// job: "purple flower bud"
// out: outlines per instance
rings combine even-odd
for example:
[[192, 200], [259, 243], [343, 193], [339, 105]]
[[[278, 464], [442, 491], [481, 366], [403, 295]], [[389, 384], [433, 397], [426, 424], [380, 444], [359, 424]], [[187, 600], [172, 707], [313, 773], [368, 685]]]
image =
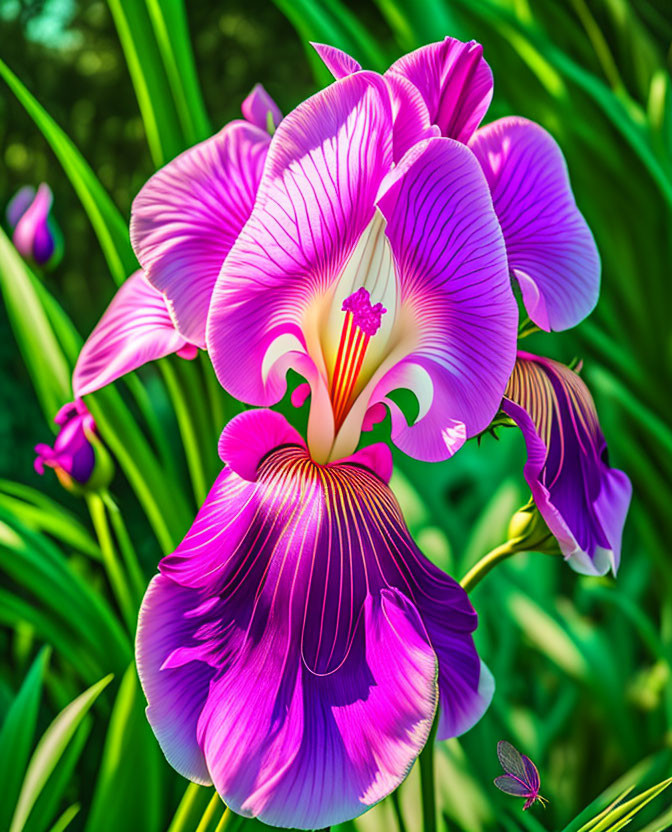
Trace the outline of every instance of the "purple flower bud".
[[111, 478], [111, 463], [98, 437], [94, 419], [80, 398], [63, 406], [55, 416], [54, 422], [61, 427], [52, 447], [42, 443], [35, 446], [36, 457], [34, 467], [38, 474], [43, 475], [46, 466], [54, 469], [62, 485], [69, 489], [85, 486], [99, 488], [107, 484]]
[[52, 267], [59, 261], [62, 253], [61, 234], [50, 214], [53, 200], [53, 195], [48, 185], [42, 182], [37, 191], [30, 186], [25, 186], [18, 191], [8, 205], [6, 214], [8, 222], [13, 230], [13, 241], [16, 248], [25, 259], [30, 260], [41, 266]]

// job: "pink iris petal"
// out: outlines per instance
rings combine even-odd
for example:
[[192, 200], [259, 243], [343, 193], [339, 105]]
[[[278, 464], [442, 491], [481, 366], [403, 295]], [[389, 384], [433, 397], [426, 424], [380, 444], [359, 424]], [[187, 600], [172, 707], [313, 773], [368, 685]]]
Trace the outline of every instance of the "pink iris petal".
[[172, 353], [195, 350], [176, 330], [169, 313], [164, 296], [148, 283], [141, 271], [136, 271], [120, 288], [80, 352], [73, 376], [73, 390], [78, 397], [95, 391], [150, 361], [156, 360]]
[[402, 57], [391, 66], [386, 75], [400, 75], [412, 83], [422, 95], [428, 110], [431, 123], [439, 127], [442, 135], [466, 143], [480, 123], [487, 110], [492, 98], [493, 86], [492, 72], [483, 58], [481, 45], [473, 41], [467, 43], [448, 37], [443, 41], [422, 47]]
[[435, 138], [412, 150], [408, 163], [400, 163], [401, 174], [378, 203], [388, 222], [387, 232], [399, 268], [402, 303], [409, 306], [416, 320], [417, 344], [410, 354], [380, 381], [371, 400], [381, 400], [392, 389], [405, 386], [417, 393], [421, 412], [415, 425], [409, 427], [393, 406], [392, 441], [415, 458], [433, 461], [447, 458], [469, 437], [485, 429], [496, 412], [515, 360], [517, 309], [509, 281], [503, 240], [484, 178], [475, 158], [467, 147], [449, 139]]
[[276, 129], [282, 119], [282, 114], [277, 105], [262, 85], [258, 83], [254, 87], [250, 93], [244, 100], [241, 107], [244, 118], [249, 122], [257, 126], [262, 130], [267, 131], [269, 126], [268, 119], [270, 113], [272, 123]]
[[571, 566], [582, 574], [604, 574], [611, 569], [615, 574], [619, 564], [622, 532], [631, 496], [631, 486], [626, 474], [608, 466], [606, 443], [599, 425], [593, 400], [586, 386], [577, 374], [558, 362], [520, 352], [501, 408], [520, 426], [526, 444], [528, 457], [524, 471], [536, 505]]
[[[189, 533], [174, 554], [165, 558], [143, 604], [137, 647], [150, 720], [171, 763], [205, 781], [204, 767], [228, 806], [276, 825], [310, 828], [323, 827], [357, 816], [398, 786], [426, 741], [437, 704], [446, 711], [441, 722], [442, 736], [468, 729], [487, 707], [490, 676], [482, 668], [471, 637], [477, 618], [463, 590], [425, 558], [413, 543], [391, 491], [362, 458], [321, 466], [314, 463], [301, 445], [283, 445], [261, 455], [257, 446], [251, 456], [259, 460], [254, 482], [243, 480], [229, 467], [220, 475]], [[229, 440], [244, 445], [251, 427], [249, 413], [228, 425]], [[278, 431], [269, 421], [269, 442]]]
[[[334, 281], [373, 215], [376, 194], [392, 163], [390, 102], [382, 77], [363, 71], [333, 85], [299, 105], [278, 127], [268, 157], [255, 209], [226, 260], [214, 291], [208, 320], [207, 345], [220, 382], [235, 397], [252, 404], [267, 405], [277, 402], [286, 391], [285, 372], [290, 365], [311, 381], [312, 359], [305, 357], [303, 370], [296, 365], [307, 349], [301, 325], [308, 303]], [[274, 341], [278, 347], [269, 360], [267, 353]]]
[[13, 235], [13, 242], [16, 248], [23, 257], [31, 259], [42, 266], [48, 262], [55, 250], [56, 244], [53, 232], [49, 225], [49, 215], [53, 200], [52, 191], [47, 184], [41, 183], [32, 202], [18, 219]]
[[539, 125], [517, 116], [498, 120], [477, 131], [469, 145], [480, 161], [491, 189], [495, 207], [505, 237], [510, 270], [519, 282], [528, 315], [540, 328], [547, 330], [562, 330], [576, 325], [591, 312], [598, 298], [600, 278], [600, 259], [593, 237], [574, 200], [563, 155], [553, 138]]
[[362, 69], [361, 65], [352, 57], [340, 49], [324, 44], [311, 42], [311, 44], [336, 80], [338, 80], [352, 74]]
[[[394, 133], [393, 138], [394, 145], [393, 160], [398, 161], [416, 142], [442, 134], [439, 128], [431, 123], [429, 112], [423, 96], [414, 84], [401, 73], [388, 72], [385, 76], [393, 106]], [[312, 43], [314, 48], [332, 74], [338, 80], [362, 69], [360, 64], [344, 52], [336, 48], [322, 44]]]
[[212, 290], [224, 260], [251, 212], [270, 140], [268, 133], [252, 124], [238, 120], [227, 125], [216, 135], [184, 152], [152, 176], [134, 200], [131, 221], [131, 238], [137, 256], [151, 283], [166, 296], [171, 314], [183, 338], [202, 348], [205, 342], [205, 324]]

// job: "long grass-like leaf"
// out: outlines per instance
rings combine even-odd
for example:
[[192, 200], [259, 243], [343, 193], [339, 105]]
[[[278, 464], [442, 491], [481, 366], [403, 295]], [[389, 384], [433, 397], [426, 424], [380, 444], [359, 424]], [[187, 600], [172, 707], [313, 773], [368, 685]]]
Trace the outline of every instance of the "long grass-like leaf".
[[0, 799], [0, 829], [8, 828], [29, 757], [36, 725], [44, 675], [49, 659], [50, 652], [48, 648], [43, 648], [35, 659], [5, 717], [0, 734], [0, 783], [2, 783], [2, 799]]
[[185, 148], [186, 143], [171, 91], [169, 82], [162, 62], [147, 8], [141, 0], [108, 0], [108, 5], [112, 14], [126, 59], [127, 66], [134, 86], [152, 158], [157, 166], [163, 165]]
[[27, 267], [4, 232], [0, 228], [0, 286], [11, 325], [47, 421], [51, 421], [57, 410], [71, 398], [69, 366], [50, 326], [42, 306], [32, 286]]
[[110, 674], [99, 681], [81, 694], [61, 711], [42, 736], [30, 761], [17, 803], [10, 827], [10, 832], [21, 832], [25, 825], [31, 810], [37, 800], [49, 777], [59, 763], [67, 747], [84, 718], [102, 691], [114, 677]]

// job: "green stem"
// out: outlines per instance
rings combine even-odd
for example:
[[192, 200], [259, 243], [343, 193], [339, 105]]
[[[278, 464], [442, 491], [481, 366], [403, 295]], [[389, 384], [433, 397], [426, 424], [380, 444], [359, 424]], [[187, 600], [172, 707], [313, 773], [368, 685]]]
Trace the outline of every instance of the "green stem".
[[125, 622], [131, 635], [135, 631], [137, 612], [115, 549], [111, 532], [109, 527], [104, 503], [100, 494], [95, 493], [87, 495], [87, 502], [100, 547], [104, 566], [111, 586]]
[[135, 597], [139, 605], [146, 587], [146, 581], [139, 563], [137, 555], [119, 508], [109, 492], [106, 490], [101, 493], [101, 497], [106, 507], [111, 520], [115, 535], [118, 542]]
[[517, 548], [523, 544], [519, 537], [514, 539], [509, 540], [493, 549], [476, 563], [467, 573], [460, 582], [463, 589], [468, 593], [499, 563], [517, 553], [526, 549]]
[[390, 795], [393, 808], [397, 822], [398, 832], [407, 832], [401, 809], [399, 794], [399, 789], [397, 788]]
[[195, 831], [196, 832], [206, 832], [218, 809], [223, 804], [217, 792], [215, 791]]
[[203, 789], [199, 784], [191, 782], [187, 787], [176, 811], [170, 826], [167, 832], [187, 832], [186, 825], [190, 819], [193, 810], [201, 795]]
[[435, 786], [434, 743], [439, 719], [435, 719], [426, 744], [419, 756], [423, 826], [423, 832], [436, 832], [437, 826], [437, 820]]
[[175, 412], [183, 443], [196, 503], [200, 506], [203, 502], [207, 493], [202, 457], [196, 432], [188, 404], [176, 375], [174, 369], [167, 360], [162, 360], [161, 365], [162, 371]]

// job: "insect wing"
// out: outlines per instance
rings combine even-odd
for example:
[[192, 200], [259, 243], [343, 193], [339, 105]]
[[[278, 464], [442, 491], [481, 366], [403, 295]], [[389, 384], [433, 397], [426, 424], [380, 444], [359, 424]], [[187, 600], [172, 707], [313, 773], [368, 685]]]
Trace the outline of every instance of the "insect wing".
[[536, 794], [539, 790], [540, 786], [540, 780], [537, 768], [533, 762], [525, 755], [521, 754], [525, 770], [525, 776], [524, 780], [528, 783], [532, 792]]
[[523, 782], [527, 783], [528, 779], [523, 757], [514, 746], [506, 741], [499, 741], [497, 745], [497, 753], [500, 764], [505, 772]]
[[496, 787], [505, 793], [510, 795], [529, 798], [531, 794], [529, 787], [523, 782], [514, 776], [507, 774], [496, 777], [494, 783]]

